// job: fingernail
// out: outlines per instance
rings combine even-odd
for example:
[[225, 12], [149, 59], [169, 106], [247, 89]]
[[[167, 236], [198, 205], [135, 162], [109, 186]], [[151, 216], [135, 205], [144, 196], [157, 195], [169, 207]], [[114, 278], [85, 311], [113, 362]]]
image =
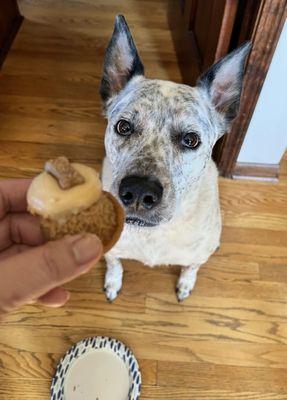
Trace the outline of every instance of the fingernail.
[[70, 293], [68, 292], [65, 293], [65, 298], [60, 301], [59, 303], [55, 303], [45, 304], [44, 302], [44, 306], [45, 305], [52, 308], [58, 308], [62, 307], [67, 303], [70, 298]]
[[97, 258], [101, 255], [102, 251], [102, 245], [100, 240], [94, 235], [88, 234], [81, 237], [76, 241], [72, 244], [73, 253], [76, 261], [78, 265], [82, 265], [87, 263]]
[[27, 301], [28, 306], [29, 305], [32, 305], [36, 303], [38, 301], [36, 300], [31, 300]]

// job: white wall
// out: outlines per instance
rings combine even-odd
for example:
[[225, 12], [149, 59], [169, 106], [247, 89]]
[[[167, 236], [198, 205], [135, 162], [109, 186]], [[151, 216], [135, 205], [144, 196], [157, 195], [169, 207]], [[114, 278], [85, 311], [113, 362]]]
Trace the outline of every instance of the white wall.
[[282, 31], [268, 72], [254, 112], [237, 161], [239, 162], [273, 164], [278, 164], [287, 146], [287, 19]]

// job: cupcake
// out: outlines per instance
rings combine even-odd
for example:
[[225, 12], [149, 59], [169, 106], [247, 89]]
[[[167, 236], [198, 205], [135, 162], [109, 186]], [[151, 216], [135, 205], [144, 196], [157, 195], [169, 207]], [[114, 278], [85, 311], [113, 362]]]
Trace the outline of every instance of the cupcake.
[[102, 190], [101, 183], [98, 173], [94, 169], [79, 163], [70, 163], [66, 157], [59, 157], [55, 159], [47, 161], [45, 165], [44, 171], [34, 178], [28, 190], [27, 196], [28, 210], [31, 214], [39, 216], [42, 229], [47, 240], [54, 240], [59, 239], [66, 235], [73, 235], [86, 232], [95, 234], [101, 239], [105, 252], [109, 251], [114, 245], [120, 237], [123, 227], [125, 218], [123, 208], [111, 194]]

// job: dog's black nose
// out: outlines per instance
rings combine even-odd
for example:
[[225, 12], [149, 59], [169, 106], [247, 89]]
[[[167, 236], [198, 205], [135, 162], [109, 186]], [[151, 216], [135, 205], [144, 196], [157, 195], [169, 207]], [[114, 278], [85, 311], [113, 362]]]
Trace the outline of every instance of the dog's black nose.
[[163, 192], [163, 188], [161, 184], [157, 179], [149, 177], [129, 176], [122, 179], [119, 188], [119, 195], [121, 200], [125, 206], [135, 205], [138, 207], [142, 206], [144, 208], [148, 210], [153, 208], [160, 203], [162, 196]]

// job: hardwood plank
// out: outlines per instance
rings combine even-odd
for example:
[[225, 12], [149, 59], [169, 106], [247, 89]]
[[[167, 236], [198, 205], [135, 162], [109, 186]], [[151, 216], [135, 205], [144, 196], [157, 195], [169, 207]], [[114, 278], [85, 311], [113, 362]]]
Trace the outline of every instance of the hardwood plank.
[[[9, 70], [9, 74], [24, 76], [28, 79], [35, 74], [41, 73], [41, 76], [50, 76], [53, 69], [57, 70], [57, 77], [69, 77], [72, 79], [91, 82], [97, 85], [97, 91], [102, 71], [102, 62], [100, 61], [95, 64], [95, 57], [96, 49], [89, 54], [86, 52], [84, 59], [79, 59], [76, 54], [66, 53], [64, 60], [61, 52], [56, 51], [52, 46], [51, 50], [43, 50], [43, 45], [34, 50], [28, 48], [24, 53], [20, 48], [19, 50], [13, 49], [6, 61], [6, 70]], [[177, 60], [169, 56], [164, 59], [162, 55], [157, 52], [141, 52], [141, 56], [144, 62], [146, 75], [153, 78], [156, 76], [161, 79], [171, 79], [180, 83], [182, 79], [178, 69]], [[31, 65], [30, 59], [37, 51], [37, 57]]]
[[[16, 39], [13, 45], [13, 50], [20, 50], [29, 44], [28, 51], [55, 52], [55, 43], [57, 43], [57, 52], [61, 51], [64, 54], [74, 55], [75, 59], [81, 50], [85, 56], [91, 56], [96, 54], [100, 61], [99, 65], [102, 65], [102, 59], [113, 29], [115, 12], [110, 23], [106, 23], [104, 28], [97, 30], [85, 23], [87, 18], [83, 18], [83, 26], [81, 29], [78, 25], [71, 23], [65, 27], [62, 23], [62, 18], [55, 21], [52, 19], [48, 19], [45, 25], [32, 21], [28, 21], [21, 27], [21, 40]], [[156, 28], [146, 29], [146, 26], [138, 26], [136, 31], [133, 36], [143, 58], [145, 54], [150, 57], [155, 53], [155, 59], [162, 57], [166, 60], [171, 60], [176, 61], [176, 57], [171, 40], [170, 32]], [[40, 33], [31, 40], [31, 35], [36, 30]], [[159, 45], [164, 40], [167, 45], [163, 47]], [[98, 20], [96, 20], [96, 25], [98, 25]], [[53, 32], [50, 31], [52, 26]], [[127, 14], [126, 19], [129, 20]]]
[[[234, 226], [240, 228], [258, 228], [272, 230], [286, 231], [287, 196], [286, 185], [282, 184], [277, 185], [269, 183], [265, 184], [257, 182], [249, 182], [229, 181], [225, 179], [220, 179], [220, 197], [222, 208], [223, 220], [225, 226]], [[265, 223], [268, 219], [268, 224]]]
[[175, 312], [178, 314], [180, 313], [183, 320], [190, 315], [195, 319], [217, 320], [228, 323], [228, 322], [240, 325], [241, 321], [260, 321], [287, 322], [287, 301], [266, 301], [253, 299], [251, 308], [250, 306], [250, 300], [242, 298], [240, 302], [235, 298], [231, 298], [225, 299], [221, 297], [210, 297], [193, 295], [192, 300], [189, 304], [185, 304], [179, 307], [174, 303], [174, 299], [170, 294], [162, 293], [147, 294], [146, 301], [146, 310], [149, 314], [153, 314], [157, 315], [162, 314], [170, 315]]
[[224, 226], [222, 233], [222, 242], [227, 242], [248, 243], [252, 243], [256, 245], [273, 246], [284, 247], [287, 243], [287, 231], [279, 231], [267, 229], [260, 229], [256, 227], [250, 228], [244, 228], [229, 226]]
[[[237, 207], [241, 205], [243, 209], [249, 209], [256, 210], [256, 207], [260, 207], [258, 211], [270, 211], [272, 208], [278, 212], [280, 212], [279, 206], [286, 210], [286, 184], [277, 184], [247, 181], [243, 182], [230, 180], [222, 178], [219, 178], [220, 186], [220, 197], [222, 205], [230, 208], [232, 203], [232, 207]], [[270, 200], [271, 196], [276, 205], [274, 209]]]
[[267, 263], [263, 263], [265, 264], [260, 265], [260, 279], [264, 281], [273, 282], [282, 282], [282, 281], [286, 282], [287, 280], [287, 270], [286, 265], [276, 265]]
[[124, 321], [122, 317], [123, 311], [119, 312], [113, 307], [95, 307], [98, 296], [91, 293], [76, 292], [67, 306], [59, 310], [51, 310], [47, 312], [37, 307], [24, 308], [20, 313], [13, 313], [6, 324], [11, 327], [21, 324], [28, 326], [40, 326], [47, 329], [51, 326], [55, 327], [66, 326], [77, 329], [87, 329], [93, 325], [102, 331], [110, 328], [119, 331], [126, 331], [131, 335], [139, 333], [143, 333], [148, 336], [164, 335], [183, 340], [191, 340], [222, 339], [236, 343], [262, 343], [287, 344], [287, 321], [283, 318], [279, 320], [265, 319], [247, 319], [239, 316], [233, 317], [226, 315], [221, 307], [221, 313], [215, 313], [208, 315], [195, 315], [191, 312], [181, 313], [163, 313], [159, 312], [147, 313], [141, 313], [139, 306], [136, 310], [128, 309], [129, 301], [127, 303]]
[[224, 246], [221, 246], [218, 256], [230, 257], [234, 261], [236, 260], [256, 262], [270, 262], [276, 264], [286, 264], [287, 258], [287, 250], [283, 240], [281, 246], [265, 246], [261, 245], [253, 244], [231, 242], [224, 243]]
[[242, 228], [242, 227], [247, 228], [251, 228], [255, 227], [263, 229], [266, 227], [266, 220], [268, 220], [268, 228], [271, 230], [287, 231], [287, 216], [275, 212], [269, 213], [263, 213], [243, 212], [237, 213], [232, 209], [227, 211], [223, 211], [224, 224], [227, 226], [234, 226]]
[[[21, 117], [26, 126], [31, 119], [31, 125], [36, 124], [35, 119], [56, 121], [75, 122], [80, 122], [89, 123], [102, 128], [102, 132], [97, 132], [97, 134], [103, 133], [105, 128], [106, 122], [102, 114], [102, 106], [87, 99], [76, 101], [70, 98], [59, 98], [43, 99], [43, 97], [15, 96], [0, 96], [0, 104], [1, 124], [9, 123], [13, 122], [11, 116], [16, 115], [19, 119]], [[4, 124], [3, 130], [7, 128]], [[16, 124], [12, 127], [16, 129]], [[29, 139], [29, 134], [25, 136]], [[6, 138], [1, 136], [1, 140]], [[11, 101], [7, 104], [7, 100]]]
[[[261, 281], [258, 272], [258, 265], [253, 263], [231, 261], [222, 257], [222, 265], [221, 262], [221, 257], [213, 256], [207, 265], [200, 269], [197, 282], [192, 295], [204, 297], [220, 297], [228, 301], [232, 298], [237, 299], [257, 300], [276, 301], [281, 302], [286, 299], [286, 284], [284, 280], [274, 283]], [[136, 294], [144, 296], [148, 294], [161, 294], [168, 295], [177, 310], [181, 310], [182, 305], [177, 303], [174, 290], [179, 273], [179, 267], [159, 267], [152, 269], [132, 261], [124, 261], [124, 268], [125, 272], [122, 292]], [[76, 280], [68, 286], [73, 290], [86, 291], [102, 290], [101, 289], [104, 278], [104, 261], [95, 268], [86, 276]], [[192, 296], [182, 304], [187, 307], [192, 301]], [[238, 268], [239, 274], [235, 275]]]
[[[201, 390], [196, 388], [192, 388], [164, 387], [159, 386], [155, 387], [143, 387], [143, 393], [141, 397], [141, 400], [157, 399], [162, 400], [189, 400], [193, 399], [200, 400], [286, 400], [286, 393], [273, 393], [269, 392], [265, 393], [250, 392], [246, 391], [239, 392], [228, 390], [222, 390], [219, 388], [215, 390]], [[220, 383], [218, 386], [220, 387]]]
[[[202, 390], [186, 388], [171, 388], [156, 386], [143, 386], [141, 400], [149, 400], [153, 399], [166, 400], [189, 400], [194, 398], [197, 400], [286, 400], [286, 393], [271, 393], [273, 392], [261, 393], [243, 391], [239, 393], [234, 391], [217, 389], [218, 390]], [[3, 399], [18, 400], [20, 395], [22, 400], [47, 400], [49, 393], [49, 386], [50, 382], [46, 380], [42, 380], [38, 381], [32, 380], [19, 381], [18, 383], [14, 380], [6, 379], [2, 381], [0, 388], [0, 395]]]
[[[231, 298], [248, 299], [282, 300], [286, 299], [286, 282], [282, 280], [273, 284], [270, 282], [264, 282], [259, 279], [249, 279], [253, 272], [244, 274], [239, 270], [242, 275], [242, 279], [234, 273], [239, 265], [250, 262], [242, 257], [238, 257], [235, 252], [232, 256], [213, 256], [204, 267], [200, 269], [197, 282], [195, 287], [193, 293], [201, 296]], [[137, 263], [125, 260], [124, 265], [125, 269], [124, 290], [131, 290], [140, 293], [169, 293], [174, 296], [173, 292], [179, 272], [179, 267], [165, 267], [150, 269]], [[212, 268], [214, 258], [223, 259], [222, 273], [212, 273], [209, 276], [209, 264]], [[231, 269], [234, 268], [234, 272], [229, 275], [228, 266], [229, 264]], [[251, 264], [251, 272], [254, 267], [253, 261]], [[85, 286], [85, 279], [80, 283]], [[186, 305], [192, 298], [192, 297], [185, 302]], [[241, 261], [237, 263], [233, 258]], [[285, 264], [282, 259], [282, 265], [287, 265]], [[73, 284], [78, 285], [77, 281]], [[220, 270], [219, 266], [215, 268]]]
[[2, 379], [0, 386], [0, 399], [19, 400], [20, 397], [23, 400], [46, 400], [49, 398], [50, 388], [50, 381], [42, 379], [43, 380], [25, 379], [20, 380], [10, 379]]
[[17, 76], [5, 75], [5, 78], [1, 82], [0, 88], [2, 95], [12, 95], [23, 96], [28, 95], [32, 97], [37, 97], [40, 95], [49, 98], [61, 97], [66, 99], [72, 98], [75, 100], [82, 100], [99, 101], [99, 94], [96, 85], [92, 85], [86, 82], [75, 82], [56, 76], [50, 76], [48, 79], [39, 75], [35, 75], [32, 83], [31, 79], [26, 79], [22, 76]]
[[[144, 385], [141, 399], [144, 400], [156, 399], [165, 400], [189, 400], [194, 397], [198, 400], [286, 400], [286, 394], [271, 393], [269, 392], [265, 393], [245, 392], [238, 393], [236, 392], [219, 390], [213, 391], [203, 391], [195, 389], [183, 389], [173, 388], [169, 389], [164, 387], [145, 387]], [[19, 387], [14, 381], [6, 380], [3, 383], [3, 390], [0, 389], [0, 395], [2, 394], [5, 399], [8, 395], [10, 400], [18, 400], [20, 395], [22, 400], [46, 400], [49, 392], [49, 387], [47, 381], [40, 381], [38, 390], [38, 384], [33, 381], [26, 381], [25, 387], [29, 387], [29, 396], [27, 393], [23, 393], [21, 389], [21, 381]]]
[[222, 296], [224, 298], [242, 298], [251, 300], [256, 299], [263, 299], [273, 301], [280, 301], [286, 299], [286, 292], [287, 288], [286, 283], [278, 282], [251, 281], [240, 281], [236, 282], [220, 281], [221, 280], [216, 281], [206, 276], [200, 277], [199, 273], [199, 277], [194, 293], [203, 296], [207, 294], [212, 297]]
[[[1, 382], [6, 379], [16, 380], [29, 379], [33, 378], [36, 381], [46, 379], [50, 382], [57, 366], [63, 354], [50, 352], [45, 353], [41, 352], [34, 352], [13, 350], [0, 344], [1, 360], [1, 364], [6, 368], [0, 368], [0, 378]], [[146, 385], [155, 385], [157, 381], [157, 361], [151, 360], [139, 359], [142, 378]], [[1, 392], [1, 383], [0, 385], [0, 394]]]
[[[249, 367], [267, 367], [271, 369], [286, 368], [287, 364], [286, 358], [287, 354], [286, 344], [276, 343], [255, 343], [232, 341], [224, 337], [212, 337], [206, 336], [201, 340], [190, 337], [171, 334], [164, 334], [159, 331], [148, 335], [140, 329], [131, 332], [128, 325], [124, 327], [118, 327], [107, 324], [104, 328], [99, 325], [95, 317], [90, 323], [89, 327], [83, 326], [66, 326], [64, 321], [60, 324], [38, 326], [9, 324], [9, 319], [4, 331], [1, 327], [1, 342], [10, 354], [14, 352], [49, 353], [52, 345], [52, 352], [58, 354], [65, 354], [67, 349], [83, 338], [98, 335], [109, 335], [122, 341], [132, 348], [138, 359], [146, 359], [155, 361], [182, 362], [192, 362]], [[81, 320], [80, 314], [76, 314], [73, 319]], [[2, 369], [9, 369], [9, 365], [3, 364]]]
[[[158, 382], [159, 386], [166, 386], [194, 388], [204, 390], [208, 381], [208, 386], [210, 390], [217, 390], [220, 382], [220, 390], [228, 390], [231, 384], [234, 391], [238, 392], [245, 391], [266, 393], [267, 392], [283, 393], [287, 394], [287, 390], [286, 369], [279, 369], [271, 371], [267, 368], [250, 368], [234, 366], [211, 365], [209, 364], [177, 363], [159, 362], [158, 367]], [[228, 375], [228, 381], [226, 378]]]
[[[101, 122], [85, 122], [85, 117], [76, 119], [75, 115], [87, 112], [79, 105], [78, 111], [63, 120], [60, 114], [69, 113], [69, 109], [60, 107], [51, 108], [47, 113], [54, 114], [53, 118], [49, 119], [38, 117], [22, 117], [17, 115], [17, 119], [12, 116], [0, 114], [1, 122], [1, 128], [4, 130], [0, 140], [2, 146], [3, 141], [10, 144], [15, 143], [24, 143], [24, 150], [28, 143], [34, 144], [37, 143], [45, 145], [48, 143], [53, 145], [58, 144], [70, 144], [73, 148], [77, 145], [85, 145], [89, 144], [98, 149], [103, 155], [103, 142], [105, 127]], [[38, 106], [39, 114], [41, 114], [40, 106]], [[18, 123], [21, 119], [21, 124]]]
[[20, 4], [21, 12], [25, 15], [29, 15], [30, 19], [45, 24], [51, 20], [58, 22], [61, 19], [61, 25], [69, 27], [72, 23], [79, 27], [82, 23], [85, 28], [85, 20], [87, 25], [94, 25], [97, 32], [103, 29], [108, 29], [109, 24], [112, 24], [116, 14], [121, 13], [127, 16], [131, 25], [145, 25], [145, 18], [148, 17], [152, 27], [161, 28], [168, 31], [168, 26], [165, 10], [165, 0], [157, 1], [147, 1], [139, 2], [136, 0], [113, 0], [108, 2], [102, 1], [69, 1], [69, 5], [61, 4], [55, 0], [44, 3], [38, 2], [30, 2], [26, 1]]
[[[83, 162], [95, 167], [101, 164], [103, 156], [103, 148], [99, 149], [99, 147], [93, 146], [88, 144], [84, 145], [72, 145], [68, 143], [63, 144], [37, 143], [16, 142], [2, 141], [0, 149], [0, 166], [11, 167], [16, 167], [31, 173], [35, 176], [38, 171], [42, 169], [44, 164], [47, 159], [65, 154], [68, 158], [72, 159], [76, 162]], [[33, 159], [33, 164], [29, 163], [31, 159]]]

